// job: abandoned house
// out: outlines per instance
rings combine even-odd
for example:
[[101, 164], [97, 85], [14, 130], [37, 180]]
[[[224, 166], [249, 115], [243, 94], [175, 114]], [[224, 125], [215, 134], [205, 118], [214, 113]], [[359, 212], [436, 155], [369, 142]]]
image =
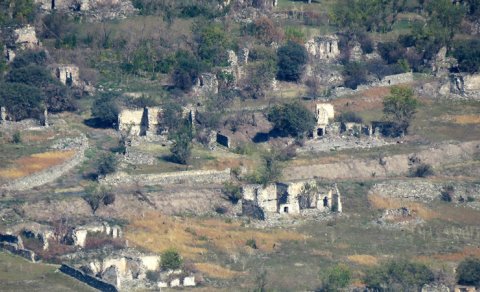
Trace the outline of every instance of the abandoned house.
[[[118, 130], [127, 133], [132, 136], [141, 136], [162, 135], [167, 133], [168, 129], [164, 128], [159, 122], [162, 112], [162, 107], [146, 107], [142, 109], [125, 109], [121, 110], [118, 116]], [[194, 109], [187, 107], [183, 107], [183, 117], [188, 119], [193, 125], [195, 118], [195, 113]]]
[[341, 195], [336, 185], [327, 188], [320, 186], [313, 180], [309, 181], [284, 183], [276, 183], [265, 186], [259, 185], [248, 185], [243, 187], [243, 193], [242, 206], [254, 205], [259, 207], [265, 213], [296, 214], [300, 214], [302, 210], [309, 209], [316, 209], [323, 212], [327, 211], [338, 212], [342, 212]]
[[69, 86], [78, 86], [79, 84], [79, 69], [77, 66], [73, 65], [59, 65], [55, 70], [55, 77], [63, 84]]
[[322, 136], [326, 134], [326, 128], [329, 123], [334, 119], [334, 108], [332, 104], [326, 103], [318, 103], [320, 104], [316, 104], [315, 114], [317, 122], [317, 125], [315, 130], [313, 134], [313, 138], [321, 137]]

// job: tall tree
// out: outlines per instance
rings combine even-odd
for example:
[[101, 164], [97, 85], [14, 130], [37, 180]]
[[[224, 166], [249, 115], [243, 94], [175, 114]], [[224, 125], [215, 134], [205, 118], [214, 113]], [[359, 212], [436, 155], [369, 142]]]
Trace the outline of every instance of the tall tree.
[[396, 125], [399, 132], [400, 131], [406, 133], [419, 105], [419, 101], [414, 97], [414, 93], [412, 88], [395, 86], [391, 88], [391, 94], [384, 98], [383, 105], [384, 106], [383, 110], [386, 120]]

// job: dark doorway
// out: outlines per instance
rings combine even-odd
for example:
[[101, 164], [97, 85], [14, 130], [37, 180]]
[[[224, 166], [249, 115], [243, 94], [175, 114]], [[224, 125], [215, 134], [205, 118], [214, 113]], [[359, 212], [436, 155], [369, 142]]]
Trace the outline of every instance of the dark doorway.
[[51, 8], [52, 10], [55, 9], [55, 0], [51, 0]]
[[326, 196], [323, 200], [323, 205], [324, 207], [328, 207], [328, 199]]
[[317, 128], [317, 136], [321, 137], [322, 136], [324, 135], [324, 131], [323, 128], [319, 128], [318, 130]]
[[289, 211], [289, 210], [288, 206], [285, 206], [283, 211], [285, 212], [283, 213], [288, 213]]

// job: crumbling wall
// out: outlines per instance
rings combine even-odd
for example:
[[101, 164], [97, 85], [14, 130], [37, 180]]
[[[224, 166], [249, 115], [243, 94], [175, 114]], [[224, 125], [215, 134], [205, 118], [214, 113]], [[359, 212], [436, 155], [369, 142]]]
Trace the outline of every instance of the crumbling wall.
[[124, 132], [128, 133], [131, 135], [141, 135], [142, 131], [141, 124], [142, 126], [142, 119], [144, 115], [144, 109], [123, 109], [118, 116], [118, 130]]
[[308, 53], [315, 58], [320, 60], [327, 61], [334, 61], [340, 55], [340, 51], [338, 43], [339, 41], [338, 37], [334, 35], [327, 36], [322, 36], [310, 39], [306, 42], [305, 46]]
[[101, 291], [108, 292], [118, 292], [117, 287], [107, 282], [93, 276], [89, 275], [78, 269], [72, 267], [65, 264], [61, 264], [63, 265], [59, 269], [59, 271], [80, 281], [92, 287]]
[[55, 70], [55, 75], [58, 80], [63, 84], [68, 86], [72, 86], [76, 87], [80, 85], [79, 70], [78, 66], [72, 65], [59, 65]]
[[217, 183], [222, 183], [231, 179], [230, 168], [223, 170], [202, 170], [184, 171], [155, 174], [150, 174], [130, 175], [126, 173], [119, 172], [111, 175], [107, 175], [101, 182], [108, 185], [136, 184], [137, 183], [145, 185], [179, 184]]
[[374, 84], [374, 86], [389, 86], [410, 83], [414, 81], [414, 77], [412, 72], [408, 72], [406, 73], [398, 74], [386, 76], [380, 80], [380, 82]]
[[35, 29], [32, 25], [28, 25], [23, 27], [15, 29], [14, 32], [15, 44], [17, 48], [24, 49], [35, 49], [39, 47], [40, 43], [36, 35]]

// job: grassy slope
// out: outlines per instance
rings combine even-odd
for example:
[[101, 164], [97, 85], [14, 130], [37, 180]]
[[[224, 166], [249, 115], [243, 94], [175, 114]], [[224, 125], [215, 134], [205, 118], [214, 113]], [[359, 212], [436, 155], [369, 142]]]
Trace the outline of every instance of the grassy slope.
[[21, 258], [0, 251], [0, 291], [49, 291], [53, 292], [74, 291], [82, 292], [95, 291], [86, 285], [71, 278], [57, 271], [57, 266], [42, 264], [35, 264], [28, 262]]

